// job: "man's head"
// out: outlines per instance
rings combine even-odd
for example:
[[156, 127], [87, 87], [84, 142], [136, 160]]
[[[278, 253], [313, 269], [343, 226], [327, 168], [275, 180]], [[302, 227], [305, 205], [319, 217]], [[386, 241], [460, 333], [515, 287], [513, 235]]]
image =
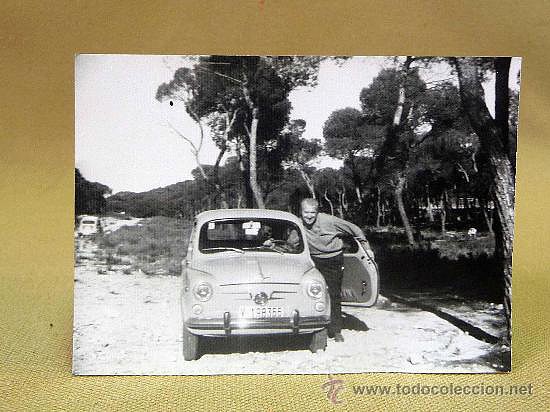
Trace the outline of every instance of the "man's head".
[[307, 227], [311, 227], [315, 222], [318, 214], [319, 204], [317, 200], [312, 198], [307, 198], [301, 201], [301, 217], [303, 222]]

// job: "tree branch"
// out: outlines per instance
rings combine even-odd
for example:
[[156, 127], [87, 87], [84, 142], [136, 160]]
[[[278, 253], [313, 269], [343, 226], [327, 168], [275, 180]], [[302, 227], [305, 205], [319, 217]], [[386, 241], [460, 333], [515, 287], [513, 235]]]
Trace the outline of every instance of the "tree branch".
[[167, 123], [174, 132], [191, 146], [191, 150], [193, 154], [193, 155], [197, 156], [199, 152], [199, 150], [196, 145], [192, 142], [192, 140], [187, 137], [176, 128], [171, 122], [167, 120]]
[[464, 168], [459, 162], [455, 162], [456, 165], [459, 171], [464, 174], [465, 179], [468, 184], [470, 181], [469, 175], [468, 174]]
[[242, 86], [243, 82], [230, 76], [211, 70], [206, 69], [202, 68], [196, 68], [196, 70], [211, 73], [221, 77], [225, 78], [234, 82]]
[[475, 173], [478, 173], [478, 171], [476, 159], [476, 154], [474, 151], [471, 156], [472, 162], [472, 166]]

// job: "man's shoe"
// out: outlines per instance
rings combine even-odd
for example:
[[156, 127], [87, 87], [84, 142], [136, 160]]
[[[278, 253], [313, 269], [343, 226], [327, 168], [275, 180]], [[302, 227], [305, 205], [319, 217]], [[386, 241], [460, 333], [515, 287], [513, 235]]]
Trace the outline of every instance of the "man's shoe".
[[334, 334], [334, 338], [335, 342], [344, 342], [344, 339], [341, 333], [338, 332]]

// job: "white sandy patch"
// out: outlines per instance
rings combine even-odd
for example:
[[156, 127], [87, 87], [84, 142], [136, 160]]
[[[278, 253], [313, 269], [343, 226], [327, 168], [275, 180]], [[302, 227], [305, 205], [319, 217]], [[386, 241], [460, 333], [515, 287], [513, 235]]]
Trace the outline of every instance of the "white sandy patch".
[[113, 232], [124, 226], [133, 226], [139, 224], [142, 219], [141, 218], [119, 219], [111, 217], [101, 218], [101, 223], [103, 228], [103, 232], [108, 233]]

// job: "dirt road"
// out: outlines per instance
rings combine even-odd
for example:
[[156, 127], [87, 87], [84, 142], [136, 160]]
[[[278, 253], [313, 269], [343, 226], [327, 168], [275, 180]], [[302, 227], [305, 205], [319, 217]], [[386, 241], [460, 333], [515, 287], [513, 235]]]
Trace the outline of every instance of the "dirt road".
[[494, 372], [503, 369], [493, 355], [500, 348], [470, 336], [435, 314], [391, 301], [381, 296], [376, 308], [344, 307], [345, 323], [343, 333], [346, 342], [338, 343], [330, 340], [325, 352], [314, 354], [309, 352], [304, 340], [283, 338], [234, 338], [230, 341], [211, 339], [206, 342], [205, 354], [197, 361], [185, 362], [182, 356], [181, 320], [179, 302], [181, 278], [172, 276], [150, 276], [138, 271], [131, 272], [123, 266], [107, 266], [98, 257], [96, 243], [90, 239], [77, 239], [75, 243], [77, 262], [75, 269], [75, 301], [73, 355], [73, 373], [78, 374], [189, 374], [293, 373], [332, 373], [378, 371], [429, 372]]

